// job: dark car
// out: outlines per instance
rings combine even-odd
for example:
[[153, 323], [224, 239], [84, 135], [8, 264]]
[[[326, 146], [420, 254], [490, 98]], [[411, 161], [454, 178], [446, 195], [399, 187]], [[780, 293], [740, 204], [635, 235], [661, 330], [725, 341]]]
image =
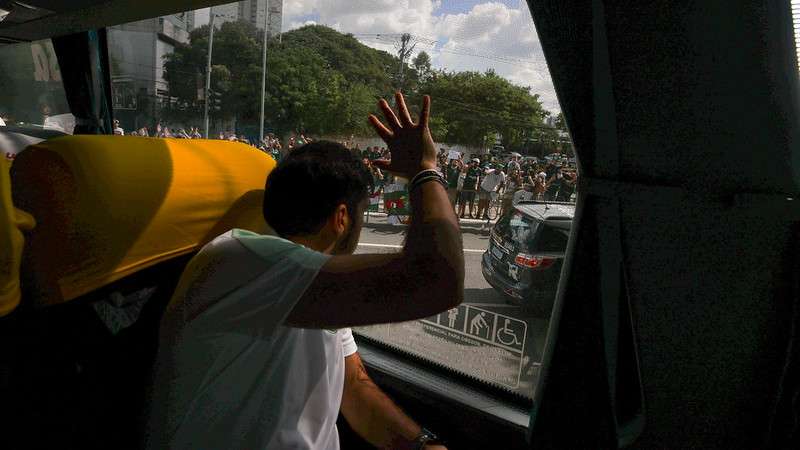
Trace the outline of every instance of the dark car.
[[572, 204], [536, 202], [521, 202], [501, 217], [491, 231], [489, 246], [482, 259], [482, 273], [489, 284], [502, 293], [513, 303], [542, 312], [549, 313], [554, 301], [575, 208]]

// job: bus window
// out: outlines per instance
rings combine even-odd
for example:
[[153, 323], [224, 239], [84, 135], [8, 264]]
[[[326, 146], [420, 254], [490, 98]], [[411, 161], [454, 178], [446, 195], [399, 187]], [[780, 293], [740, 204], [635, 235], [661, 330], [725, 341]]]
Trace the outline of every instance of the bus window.
[[71, 134], [74, 127], [75, 119], [70, 113], [62, 83], [58, 62], [51, 41], [48, 39], [34, 42], [0, 46], [0, 121], [0, 126], [19, 126], [51, 129]]
[[[452, 190], [455, 211], [461, 212], [467, 276], [464, 305], [436, 316], [412, 322], [357, 328], [355, 334], [404, 358], [408, 356], [450, 374], [454, 379], [475, 380], [488, 390], [527, 401], [532, 400], [569, 229], [554, 231], [544, 223], [551, 215], [570, 222], [577, 178], [575, 157], [526, 2], [422, 2], [408, 10], [402, 3], [373, 11], [341, 1], [334, 5], [322, 4], [303, 9], [291, 4], [248, 11], [235, 3], [110, 27], [108, 37], [115, 120], [119, 121], [117, 134], [235, 140], [260, 148], [278, 160], [311, 138], [342, 142], [372, 168], [375, 186], [357, 252], [393, 252], [402, 248], [408, 212], [407, 181], [371, 167], [373, 160], [389, 156], [386, 147], [369, 126], [366, 115], [378, 112], [377, 101], [401, 89], [416, 114], [424, 94], [432, 95], [432, 131], [440, 151], [440, 163]], [[267, 40], [262, 122], [262, 61], [265, 23]], [[213, 39], [209, 46], [209, 24], [213, 19]]]

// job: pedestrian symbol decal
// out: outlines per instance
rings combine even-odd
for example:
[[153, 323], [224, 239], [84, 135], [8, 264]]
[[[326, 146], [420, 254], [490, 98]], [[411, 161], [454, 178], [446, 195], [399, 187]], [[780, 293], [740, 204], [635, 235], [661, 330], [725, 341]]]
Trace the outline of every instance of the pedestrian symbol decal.
[[455, 327], [455, 323], [458, 316], [458, 308], [454, 308], [448, 311], [448, 325], [451, 329]]
[[469, 305], [462, 305], [426, 319], [421, 319], [425, 331], [436, 335], [456, 344], [478, 347], [476, 351], [484, 352], [490, 347], [501, 353], [504, 369], [498, 369], [500, 373], [514, 366], [514, 372], [511, 377], [498, 376], [497, 382], [514, 388], [519, 387], [527, 333], [527, 323], [521, 320], [484, 309]]
[[474, 344], [488, 344], [498, 346], [516, 353], [523, 353], [527, 329], [527, 324], [523, 321], [517, 319], [469, 305], [461, 305], [457, 307], [426, 319], [421, 319], [424, 323], [437, 326], [442, 329], [457, 333], [463, 336], [479, 340]]
[[489, 326], [485, 319], [486, 313], [484, 312], [480, 312], [473, 317], [470, 322], [469, 334], [477, 336], [482, 336], [489, 333], [484, 333], [484, 330], [488, 331]]

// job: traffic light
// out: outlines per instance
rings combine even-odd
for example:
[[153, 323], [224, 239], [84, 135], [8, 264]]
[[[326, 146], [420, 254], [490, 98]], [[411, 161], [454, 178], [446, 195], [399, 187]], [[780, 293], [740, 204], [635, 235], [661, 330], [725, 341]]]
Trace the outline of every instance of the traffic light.
[[221, 93], [213, 90], [209, 90], [209, 109], [215, 111], [221, 111]]

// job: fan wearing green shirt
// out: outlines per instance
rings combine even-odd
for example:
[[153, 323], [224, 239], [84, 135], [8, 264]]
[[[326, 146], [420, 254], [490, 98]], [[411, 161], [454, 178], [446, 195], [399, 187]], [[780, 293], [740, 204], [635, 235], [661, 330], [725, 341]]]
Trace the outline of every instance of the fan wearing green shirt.
[[482, 173], [480, 166], [480, 160], [477, 158], [473, 158], [467, 168], [461, 194], [461, 201], [459, 211], [460, 218], [464, 218], [465, 208], [466, 204], [469, 204], [469, 213], [471, 217], [473, 213], [474, 202], [480, 177]]

